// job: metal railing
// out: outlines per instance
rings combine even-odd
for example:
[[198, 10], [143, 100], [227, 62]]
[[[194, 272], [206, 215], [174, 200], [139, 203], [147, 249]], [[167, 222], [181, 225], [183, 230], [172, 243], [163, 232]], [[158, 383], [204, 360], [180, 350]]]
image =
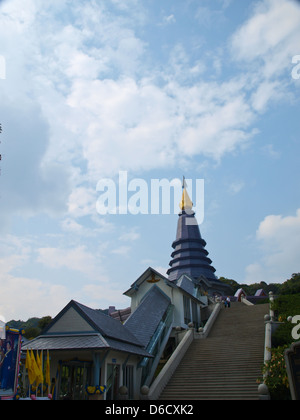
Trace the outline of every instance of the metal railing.
[[148, 386], [151, 381], [163, 351], [172, 328], [174, 306], [170, 304], [152, 337], [146, 349], [154, 358], [143, 358], [139, 365], [142, 369], [142, 379], [141, 383]]

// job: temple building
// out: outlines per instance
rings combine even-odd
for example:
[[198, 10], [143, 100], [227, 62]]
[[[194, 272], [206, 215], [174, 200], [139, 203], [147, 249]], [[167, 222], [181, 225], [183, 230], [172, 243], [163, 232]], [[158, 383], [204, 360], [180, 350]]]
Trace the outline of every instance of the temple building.
[[170, 281], [176, 282], [183, 274], [189, 277], [194, 284], [200, 286], [209, 296], [232, 294], [232, 289], [215, 277], [215, 269], [212, 265], [212, 261], [208, 257], [208, 253], [206, 249], [206, 242], [201, 236], [199, 227], [193, 209], [192, 211], [193, 204], [185, 187], [183, 189], [182, 199], [180, 204], [181, 212], [178, 220], [176, 240], [172, 244], [174, 251], [172, 254], [172, 259], [169, 263], [170, 267], [167, 273]]
[[54, 385], [53, 391], [55, 399], [81, 399], [92, 398], [87, 391], [104, 387], [105, 392], [97, 396], [106, 399], [119, 399], [119, 388], [126, 387], [129, 399], [138, 399], [141, 387], [145, 385], [149, 386], [153, 380], [155, 372], [162, 357], [167, 351], [170, 355], [179, 342], [180, 334], [192, 327], [196, 330], [204, 326], [212, 310], [215, 297], [232, 294], [231, 288], [216, 278], [214, 268], [206, 250], [206, 243], [201, 236], [195, 214], [192, 209], [193, 205], [184, 184], [177, 229], [176, 238], [172, 245], [174, 250], [171, 256], [170, 267], [166, 276], [149, 267], [138, 277], [124, 293], [131, 301], [130, 307], [123, 311], [92, 309], [72, 300], [54, 319], [41, 335], [23, 346], [23, 351], [28, 350], [50, 352], [51, 360], [51, 374]]

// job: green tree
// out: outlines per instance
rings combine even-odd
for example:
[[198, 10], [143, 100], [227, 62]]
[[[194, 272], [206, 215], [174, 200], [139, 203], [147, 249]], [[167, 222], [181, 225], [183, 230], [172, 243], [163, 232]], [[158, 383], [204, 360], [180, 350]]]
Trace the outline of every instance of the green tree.
[[40, 329], [36, 327], [29, 327], [25, 329], [24, 333], [24, 337], [30, 340], [36, 337], [40, 334]]
[[294, 273], [291, 278], [285, 281], [282, 285], [280, 289], [280, 293], [284, 295], [289, 294], [296, 294], [300, 293], [300, 273]]
[[46, 316], [42, 318], [41, 318], [38, 323], [38, 329], [39, 327], [41, 331], [45, 329], [51, 322], [52, 321], [52, 317], [50, 316]]

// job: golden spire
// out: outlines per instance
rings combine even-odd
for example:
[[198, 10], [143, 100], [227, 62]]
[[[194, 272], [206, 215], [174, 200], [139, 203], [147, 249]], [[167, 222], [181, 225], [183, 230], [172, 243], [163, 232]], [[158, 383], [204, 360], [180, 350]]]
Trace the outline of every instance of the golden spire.
[[182, 198], [180, 204], [179, 203], [180, 208], [182, 211], [187, 210], [191, 210], [193, 206], [193, 204], [187, 192], [187, 188], [185, 180], [185, 177], [183, 177], [183, 181], [182, 188], [183, 189]]

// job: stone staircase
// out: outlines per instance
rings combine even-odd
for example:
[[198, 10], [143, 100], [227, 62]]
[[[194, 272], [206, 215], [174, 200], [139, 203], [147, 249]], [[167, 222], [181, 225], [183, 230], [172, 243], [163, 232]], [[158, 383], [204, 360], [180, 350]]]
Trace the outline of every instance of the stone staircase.
[[269, 310], [269, 304], [249, 306], [236, 302], [231, 304], [231, 308], [222, 308], [216, 321], [207, 339], [195, 339], [190, 346], [180, 364], [160, 396], [160, 400], [235, 400], [258, 399], [258, 385], [256, 381], [260, 377], [264, 358], [264, 316]]

